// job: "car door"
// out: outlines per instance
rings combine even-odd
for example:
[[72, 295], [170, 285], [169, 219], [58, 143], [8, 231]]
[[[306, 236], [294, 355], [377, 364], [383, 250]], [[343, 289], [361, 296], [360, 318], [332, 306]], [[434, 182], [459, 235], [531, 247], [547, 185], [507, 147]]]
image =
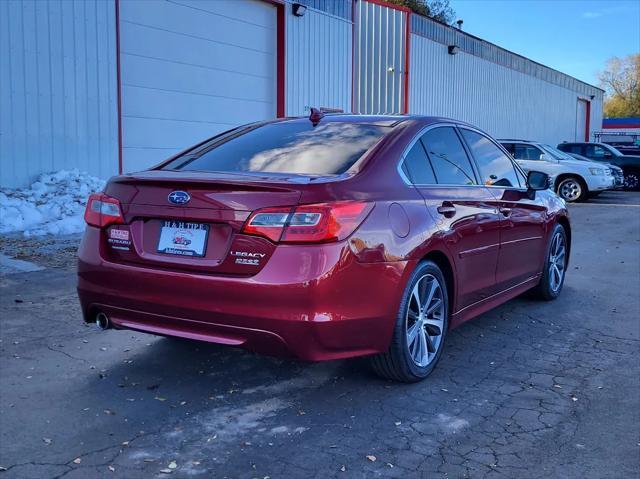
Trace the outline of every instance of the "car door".
[[496, 282], [498, 290], [506, 290], [523, 282], [540, 273], [545, 252], [545, 220], [548, 212], [540, 198], [532, 198], [527, 193], [526, 181], [507, 154], [492, 140], [481, 132], [462, 126], [460, 132], [479, 171], [481, 182], [487, 186], [494, 195], [496, 204], [501, 214], [500, 245], [496, 273]]
[[457, 301], [454, 308], [458, 311], [493, 294], [495, 290], [495, 271], [498, 259], [500, 219], [493, 195], [489, 189], [478, 183], [476, 173], [455, 127], [443, 124], [431, 127], [414, 143], [405, 156], [403, 164], [403, 171], [424, 197], [427, 209], [436, 222], [436, 230], [432, 235], [443, 239], [455, 264]]
[[599, 145], [588, 144], [585, 149], [585, 156], [590, 159], [594, 161], [603, 162], [608, 162], [612, 161], [613, 155], [610, 151]]

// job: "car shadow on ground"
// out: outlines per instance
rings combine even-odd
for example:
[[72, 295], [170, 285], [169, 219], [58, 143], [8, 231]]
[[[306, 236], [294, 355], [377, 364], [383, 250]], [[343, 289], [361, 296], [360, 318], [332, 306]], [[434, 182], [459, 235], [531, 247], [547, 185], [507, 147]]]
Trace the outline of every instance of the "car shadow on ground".
[[[460, 373], [484, 358], [488, 367], [517, 353], [508, 345], [537, 341], [535, 321], [529, 313], [531, 303], [542, 304], [525, 295], [475, 319], [448, 333], [446, 348], [439, 364], [427, 381], [412, 385], [397, 383], [377, 377], [373, 372], [366, 357], [316, 363], [265, 356], [237, 348], [176, 338], [148, 336], [130, 332], [109, 330], [103, 333], [118, 341], [117, 335], [134, 335], [144, 347], [134, 349], [131, 356], [122, 355], [101, 374], [91, 376], [83, 389], [98, 396], [109, 394], [126, 398], [136, 393], [142, 401], [154, 400], [179, 405], [183, 400], [200, 401], [203, 406], [208, 401], [227, 400], [231, 397], [248, 397], [258, 392], [281, 397], [330, 386], [352, 394], [360, 388], [364, 390], [376, 387], [405, 392], [407, 388], [436, 391], [451, 386], [452, 382], [463, 383], [465, 378], [477, 374]], [[137, 401], [130, 401], [130, 408]], [[549, 336], [548, 330], [542, 335]]]

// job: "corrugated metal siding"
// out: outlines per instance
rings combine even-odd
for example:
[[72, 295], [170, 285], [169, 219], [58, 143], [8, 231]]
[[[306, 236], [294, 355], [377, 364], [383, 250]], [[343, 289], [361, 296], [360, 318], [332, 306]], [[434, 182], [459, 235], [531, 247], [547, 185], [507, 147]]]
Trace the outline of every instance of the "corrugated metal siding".
[[336, 16], [340, 17], [349, 21], [352, 21], [352, 4], [353, 0], [285, 0], [289, 2], [302, 4], [308, 7]]
[[12, 1], [0, 1], [0, 101], [2, 105], [0, 120], [0, 185], [13, 187], [26, 185], [42, 172], [62, 169], [77, 168], [97, 176], [107, 177], [117, 172], [117, 130], [115, 36], [115, 3], [96, 0], [47, 2], [30, 0]]
[[405, 69], [407, 13], [377, 4], [362, 0], [356, 3], [356, 46], [355, 51], [354, 112], [368, 114], [403, 113], [405, 91]]
[[[519, 138], [543, 141], [554, 145], [562, 141], [575, 139], [577, 100], [581, 93], [497, 64], [474, 55], [463, 53], [449, 55], [446, 45], [412, 34], [411, 39], [410, 104], [409, 113], [449, 117], [468, 122], [478, 126], [497, 138]], [[601, 123], [602, 107], [602, 91], [596, 90], [591, 110], [591, 130]]]
[[594, 132], [601, 130], [603, 119], [603, 99], [604, 95], [602, 91], [596, 94], [591, 102], [590, 129], [590, 141], [598, 141], [595, 137]]
[[287, 116], [296, 116], [308, 114], [310, 107], [325, 107], [341, 109], [346, 112], [351, 111], [352, 67], [352, 23], [340, 17], [309, 8], [303, 17], [296, 17], [291, 12], [291, 7], [286, 5], [286, 94], [285, 107]]
[[601, 90], [595, 87], [570, 76], [540, 64], [459, 30], [449, 26], [419, 15], [412, 15], [411, 24], [411, 32], [420, 36], [445, 45], [455, 45], [462, 51], [514, 70], [572, 90], [586, 96], [594, 95]]

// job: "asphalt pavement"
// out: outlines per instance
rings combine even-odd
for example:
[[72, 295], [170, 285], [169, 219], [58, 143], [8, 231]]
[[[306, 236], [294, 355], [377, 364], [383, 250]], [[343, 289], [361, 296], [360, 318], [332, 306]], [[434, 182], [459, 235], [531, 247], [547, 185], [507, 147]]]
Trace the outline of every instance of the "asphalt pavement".
[[573, 248], [564, 292], [556, 302], [542, 302], [521, 296], [450, 333], [441, 362], [427, 381], [407, 386], [375, 378], [364, 359], [313, 364], [265, 357], [235, 349], [123, 331], [102, 331], [83, 325], [76, 297], [74, 271], [50, 260], [43, 270], [6, 273], [0, 279], [0, 467], [0, 478], [138, 478], [161, 477], [298, 478], [623, 478], [638, 477], [640, 465], [640, 193], [607, 192], [591, 202], [570, 207], [573, 224]]

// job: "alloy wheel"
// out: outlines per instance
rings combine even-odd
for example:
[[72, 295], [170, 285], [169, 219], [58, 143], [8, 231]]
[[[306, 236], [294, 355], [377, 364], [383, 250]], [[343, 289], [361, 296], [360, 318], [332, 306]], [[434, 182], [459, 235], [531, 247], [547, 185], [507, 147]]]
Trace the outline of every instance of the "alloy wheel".
[[561, 232], [557, 232], [554, 236], [552, 242], [548, 266], [549, 270], [549, 280], [552, 291], [557, 292], [562, 284], [566, 268], [566, 245], [564, 236]]
[[406, 320], [406, 333], [407, 345], [411, 358], [417, 366], [424, 367], [431, 363], [436, 357], [442, 341], [445, 315], [445, 306], [442, 286], [436, 277], [430, 274], [426, 274], [419, 279], [413, 288], [407, 309]]
[[624, 185], [626, 189], [633, 190], [637, 189], [639, 185], [640, 181], [637, 174], [631, 173], [624, 175]]
[[575, 179], [571, 178], [567, 178], [561, 182], [558, 188], [558, 191], [561, 197], [567, 201], [571, 202], [576, 201], [581, 197], [582, 193], [582, 188], [579, 182]]

